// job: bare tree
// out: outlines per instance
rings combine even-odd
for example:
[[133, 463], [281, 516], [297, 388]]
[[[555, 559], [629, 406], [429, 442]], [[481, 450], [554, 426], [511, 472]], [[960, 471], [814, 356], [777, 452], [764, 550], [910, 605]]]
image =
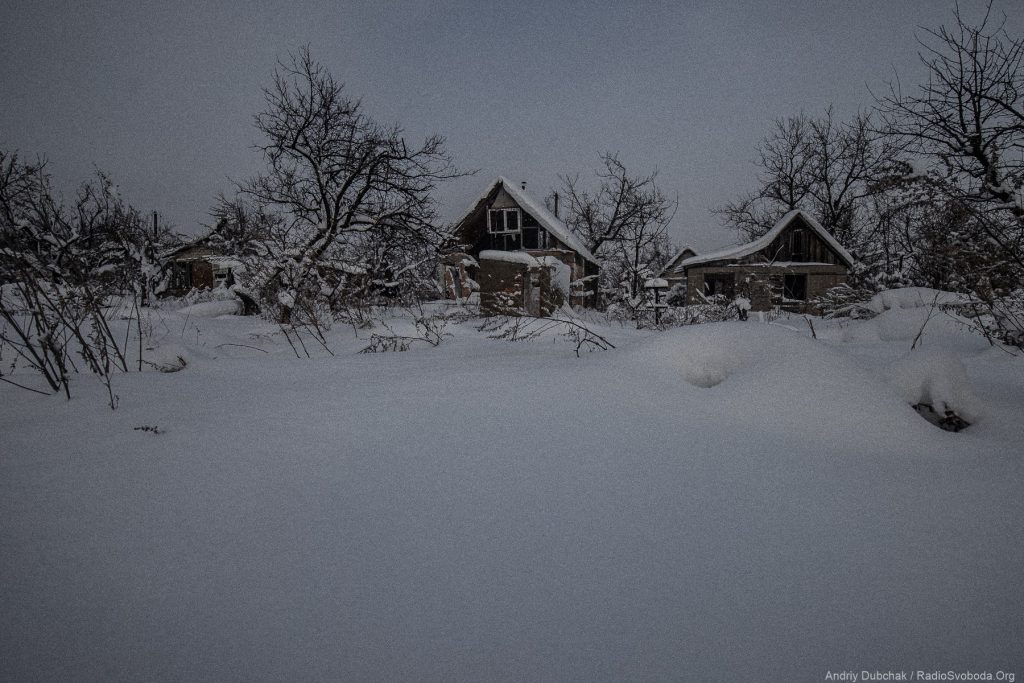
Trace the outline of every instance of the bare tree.
[[744, 239], [749, 241], [763, 235], [788, 211], [799, 207], [811, 211], [839, 241], [853, 248], [858, 248], [868, 239], [872, 223], [868, 199], [883, 188], [882, 182], [893, 174], [894, 152], [884, 136], [876, 131], [868, 114], [858, 114], [848, 122], [838, 122], [830, 106], [821, 117], [812, 118], [803, 113], [774, 121], [773, 129], [758, 143], [759, 188], [715, 210]]
[[299, 299], [319, 297], [321, 268], [327, 261], [345, 261], [345, 247], [354, 235], [402, 235], [427, 241], [438, 234], [433, 192], [438, 182], [460, 176], [445, 148], [445, 139], [433, 134], [420, 147], [409, 147], [398, 126], [383, 126], [362, 112], [362, 102], [345, 97], [342, 85], [304, 49], [285, 62], [279, 62], [272, 86], [265, 90], [267, 109], [256, 117], [256, 127], [267, 137], [260, 148], [267, 162], [267, 172], [240, 186], [241, 191], [266, 211], [284, 216], [288, 246], [269, 272], [268, 283], [277, 290], [276, 303], [281, 320], [288, 320]]
[[800, 207], [811, 193], [813, 159], [811, 123], [806, 115], [802, 113], [796, 116], [775, 119], [772, 130], [757, 144], [760, 188], [714, 210], [746, 240], [752, 240], [766, 233], [783, 214], [792, 209]]
[[616, 153], [606, 152], [600, 156], [602, 168], [595, 171], [596, 188], [589, 188], [587, 184], [581, 183], [579, 174], [560, 176], [568, 204], [565, 222], [583, 241], [586, 247], [597, 257], [610, 245], [628, 239], [631, 232], [636, 233], [641, 227], [655, 223], [668, 224], [678, 201], [667, 199], [656, 185], [657, 171], [645, 176], [631, 175]]
[[1024, 179], [1024, 38], [1010, 34], [1005, 30], [1006, 17], [994, 17], [991, 2], [977, 26], [970, 24], [956, 7], [954, 25], [925, 30], [919, 40], [919, 57], [927, 72], [926, 82], [906, 92], [897, 78], [883, 95], [876, 98], [887, 129], [903, 148], [920, 160], [910, 176], [914, 181], [938, 189], [938, 193], [973, 210], [989, 238], [1000, 246], [1007, 258], [1024, 268], [1024, 203], [1020, 192]]
[[566, 223], [601, 262], [604, 282], [613, 287], [625, 278], [629, 285], [629, 294], [636, 296], [645, 267], [665, 240], [666, 232], [678, 205], [678, 199], [668, 199], [657, 185], [657, 171], [642, 176], [631, 174], [616, 153], [606, 152], [600, 156], [601, 166], [594, 174], [597, 182], [591, 185], [581, 182], [579, 174], [572, 176], [560, 176], [567, 201]]

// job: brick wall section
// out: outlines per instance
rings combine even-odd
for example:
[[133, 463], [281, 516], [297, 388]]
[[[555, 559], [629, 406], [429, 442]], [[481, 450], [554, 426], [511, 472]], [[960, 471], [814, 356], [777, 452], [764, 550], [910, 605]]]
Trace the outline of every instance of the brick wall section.
[[564, 295], [552, 284], [551, 269], [546, 267], [533, 267], [518, 263], [495, 260], [481, 259], [480, 264], [479, 280], [480, 290], [480, 311], [482, 315], [520, 315], [549, 316], [564, 304]]
[[526, 288], [529, 278], [528, 267], [524, 264], [501, 261], [481, 260], [479, 277], [480, 293], [480, 311], [482, 315], [520, 315], [526, 311]]

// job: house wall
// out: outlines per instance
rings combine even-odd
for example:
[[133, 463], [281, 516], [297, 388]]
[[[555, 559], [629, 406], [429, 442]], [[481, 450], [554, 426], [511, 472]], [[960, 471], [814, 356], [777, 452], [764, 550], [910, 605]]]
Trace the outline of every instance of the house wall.
[[[846, 266], [814, 264], [792, 264], [781, 266], [738, 264], [723, 264], [691, 267], [687, 271], [687, 290], [686, 301], [688, 305], [703, 303], [704, 279], [707, 274], [732, 274], [735, 279], [735, 292], [737, 296], [745, 296], [750, 299], [752, 311], [766, 311], [778, 306], [786, 310], [804, 313], [815, 313], [814, 307], [809, 302], [834, 287], [846, 282], [847, 272]], [[807, 301], [800, 303], [783, 301], [784, 280], [786, 274], [807, 274]]]
[[[736, 296], [746, 296], [751, 302], [751, 311], [765, 311], [777, 306], [787, 310], [804, 313], [817, 313], [810, 301], [822, 295], [829, 289], [847, 281], [848, 268], [823, 238], [798, 215], [768, 246], [757, 252], [735, 259], [697, 264], [685, 268], [687, 288], [686, 304], [702, 304], [706, 275], [734, 275]], [[806, 274], [806, 299], [801, 301], [783, 299], [786, 274]], [[795, 230], [802, 231], [804, 244], [802, 253], [794, 253], [792, 235]]]
[[479, 277], [480, 293], [480, 311], [482, 315], [518, 315], [549, 316], [563, 304], [564, 296], [551, 281], [551, 268], [497, 260], [484, 259], [480, 263]]

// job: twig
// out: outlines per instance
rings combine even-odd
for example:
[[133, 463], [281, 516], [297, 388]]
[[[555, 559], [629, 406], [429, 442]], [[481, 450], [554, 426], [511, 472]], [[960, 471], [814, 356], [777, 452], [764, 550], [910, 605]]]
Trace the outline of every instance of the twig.
[[927, 315], [916, 335], [911, 346], [911, 350], [915, 349], [923, 334], [925, 328], [935, 311], [937, 299], [939, 295], [939, 291], [937, 290]]
[[219, 348], [225, 346], [234, 346], [247, 348], [263, 352], [264, 353], [268, 353], [268, 351], [258, 347], [243, 344], [231, 343], [224, 343], [217, 345], [213, 348]]
[[6, 377], [0, 376], [0, 381], [2, 381], [20, 388], [36, 393], [46, 396], [52, 395], [41, 390], [29, 387], [18, 383], [8, 379]]

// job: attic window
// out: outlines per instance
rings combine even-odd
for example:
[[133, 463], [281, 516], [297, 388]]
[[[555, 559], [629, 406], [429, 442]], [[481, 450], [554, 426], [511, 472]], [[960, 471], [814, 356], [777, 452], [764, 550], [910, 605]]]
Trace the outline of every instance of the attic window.
[[807, 257], [807, 243], [805, 231], [801, 229], [794, 229], [790, 234], [790, 259], [793, 261], [804, 261]]
[[523, 227], [523, 249], [542, 249], [545, 247], [544, 242], [544, 233], [539, 227]]
[[492, 233], [518, 233], [521, 225], [520, 214], [519, 208], [507, 208], [505, 209], [490, 209], [488, 212], [488, 230]]

